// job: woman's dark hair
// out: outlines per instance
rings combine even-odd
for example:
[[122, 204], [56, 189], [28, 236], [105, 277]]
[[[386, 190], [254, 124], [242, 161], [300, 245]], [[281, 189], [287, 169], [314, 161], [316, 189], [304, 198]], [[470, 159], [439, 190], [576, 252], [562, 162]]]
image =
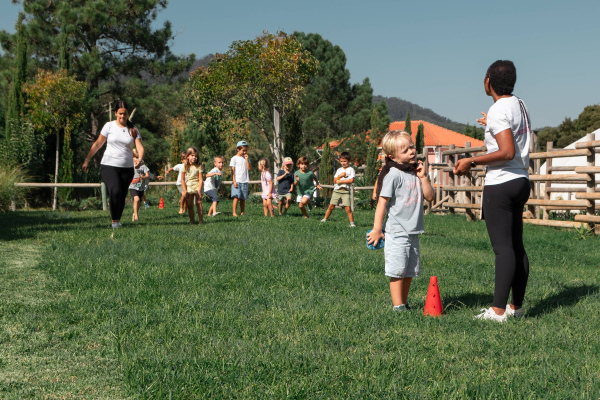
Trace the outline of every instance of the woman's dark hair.
[[[133, 123], [128, 119], [126, 123], [126, 126], [130, 135], [130, 136], [134, 138], [134, 140], [137, 139], [137, 129]], [[115, 107], [115, 113], [120, 109], [125, 108], [123, 109], [129, 110], [129, 109], [125, 101], [121, 100], [120, 100], [116, 102]]]
[[485, 77], [489, 79], [490, 85], [498, 96], [511, 95], [517, 78], [516, 69], [513, 62], [508, 60], [498, 60], [491, 65], [488, 69]]

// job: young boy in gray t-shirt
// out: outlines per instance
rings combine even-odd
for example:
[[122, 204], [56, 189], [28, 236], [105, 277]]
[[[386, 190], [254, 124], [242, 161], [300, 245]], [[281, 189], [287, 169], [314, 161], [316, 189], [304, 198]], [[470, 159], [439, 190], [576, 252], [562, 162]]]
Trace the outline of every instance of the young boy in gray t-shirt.
[[[407, 299], [412, 277], [419, 276], [421, 271], [420, 262], [419, 234], [424, 233], [423, 214], [423, 196], [428, 202], [433, 200], [434, 192], [427, 175], [421, 163], [417, 164], [415, 147], [409, 134], [403, 131], [391, 131], [382, 139], [382, 149], [386, 157], [386, 163], [381, 172], [376, 186], [380, 191], [376, 210], [373, 230], [368, 234], [369, 243], [378, 243], [380, 239], [385, 238], [385, 274], [390, 277], [390, 289], [394, 311], [400, 311], [409, 310]], [[384, 225], [384, 217], [387, 211], [387, 217]]]

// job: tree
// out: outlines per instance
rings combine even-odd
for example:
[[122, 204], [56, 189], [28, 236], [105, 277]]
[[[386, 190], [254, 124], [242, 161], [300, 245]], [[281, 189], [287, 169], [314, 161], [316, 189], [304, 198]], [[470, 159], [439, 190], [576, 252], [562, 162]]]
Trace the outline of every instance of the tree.
[[416, 133], [415, 143], [417, 154], [422, 154], [424, 147], [424, 126], [421, 122], [418, 126], [417, 135]]
[[[61, 183], [73, 183], [73, 175], [74, 169], [73, 160], [74, 162], [73, 152], [71, 146], [71, 132], [73, 128], [71, 124], [69, 119], [67, 118], [65, 125], [64, 131], [63, 142], [63, 150], [61, 158]], [[72, 188], [62, 188], [61, 193], [64, 201], [68, 201], [72, 192]]]
[[407, 133], [412, 134], [411, 120], [410, 111], [408, 111], [407, 116], [405, 120], [405, 129], [404, 129]]
[[371, 116], [371, 139], [376, 141], [378, 143], [389, 130], [390, 120], [388, 113], [387, 103], [383, 101], [373, 105], [373, 110]]
[[364, 173], [364, 183], [366, 186], [370, 186], [374, 185], [378, 175], [378, 162], [379, 150], [376, 142], [371, 142], [368, 150], [366, 162], [366, 167]]
[[65, 29], [63, 26], [60, 38], [60, 51], [58, 61], [58, 68], [66, 70], [68, 74], [72, 74], [72, 64], [71, 55], [69, 51], [69, 39]]
[[[318, 34], [299, 32], [293, 32], [294, 36], [310, 54], [318, 60], [319, 66], [317, 73], [306, 87], [298, 108], [291, 113], [287, 113], [284, 119], [286, 134], [294, 138], [296, 147], [301, 147], [300, 151], [306, 155], [311, 155], [315, 147], [321, 145], [326, 138], [346, 138], [366, 132], [369, 128], [372, 109], [372, 90], [368, 78], [361, 83], [350, 84], [350, 71], [346, 68], [346, 57], [344, 51], [338, 46], [325, 39]], [[286, 138], [286, 152], [288, 143]]]
[[11, 120], [19, 119], [24, 112], [24, 107], [25, 101], [23, 93], [23, 85], [26, 81], [27, 75], [27, 43], [25, 38], [23, 25], [24, 15], [23, 13], [19, 13], [17, 25], [17, 46], [15, 62], [15, 70], [11, 88], [10, 88], [5, 132], [7, 136], [10, 131], [9, 126]]
[[[32, 122], [41, 130], [47, 133], [56, 132], [55, 170], [54, 183], [58, 183], [59, 167], [60, 129], [70, 132], [79, 125], [84, 118], [84, 101], [86, 94], [86, 86], [84, 82], [76, 81], [74, 77], [68, 76], [65, 70], [55, 72], [39, 70], [34, 83], [27, 84], [23, 87], [29, 98], [29, 109]], [[53, 207], [55, 211], [57, 204], [57, 187], [54, 191]]]
[[[326, 139], [323, 146], [323, 150], [319, 170], [319, 179], [320, 183], [327, 185], [332, 185], [333, 183], [334, 168], [333, 161], [333, 156], [330, 145], [330, 140]], [[331, 189], [324, 189], [323, 193], [323, 197], [327, 198], [331, 196]]]
[[275, 112], [284, 115], [298, 106], [300, 97], [311, 78], [316, 72], [318, 63], [301, 45], [294, 37], [281, 32], [276, 35], [265, 32], [254, 40], [240, 41], [233, 42], [228, 51], [223, 54], [216, 54], [215, 59], [206, 67], [202, 67], [195, 71], [190, 78], [190, 91], [188, 99], [193, 121], [198, 123], [210, 135], [214, 136], [231, 128], [234, 121], [251, 121], [267, 140], [277, 166], [281, 165], [284, 149], [284, 145], [279, 131], [280, 127], [275, 124]]
[[[71, 58], [73, 75], [78, 79], [86, 82], [89, 100], [88, 114], [91, 127], [91, 135], [94, 139], [98, 135], [99, 118], [109, 110], [105, 105], [116, 98], [125, 97], [127, 85], [123, 83], [130, 78], [140, 78], [152, 76], [167, 82], [189, 68], [194, 61], [195, 55], [177, 57], [170, 52], [170, 42], [174, 37], [170, 22], [166, 21], [161, 29], [152, 29], [159, 11], [167, 7], [167, 0], [104, 0], [100, 2], [93, 0], [84, 0], [72, 1], [23, 0], [22, 5], [28, 21], [26, 36], [32, 47], [31, 53], [42, 68], [47, 69], [56, 68], [61, 45], [68, 38], [69, 53], [76, 56]], [[0, 35], [0, 41], [4, 41], [8, 35], [4, 30]]]
[[173, 166], [180, 163], [181, 158], [181, 147], [179, 137], [179, 133], [178, 129], [174, 129], [173, 137], [171, 141], [170, 154], [170, 161], [172, 166]]

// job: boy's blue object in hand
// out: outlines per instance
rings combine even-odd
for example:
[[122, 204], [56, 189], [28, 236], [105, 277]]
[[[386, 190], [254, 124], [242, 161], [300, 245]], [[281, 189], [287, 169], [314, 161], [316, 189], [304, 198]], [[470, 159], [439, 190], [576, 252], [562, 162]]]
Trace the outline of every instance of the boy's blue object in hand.
[[375, 245], [371, 244], [369, 244], [369, 240], [368, 235], [372, 230], [371, 228], [366, 234], [366, 241], [368, 249], [373, 250], [377, 250], [383, 248], [385, 243], [384, 239], [379, 239], [379, 240]]

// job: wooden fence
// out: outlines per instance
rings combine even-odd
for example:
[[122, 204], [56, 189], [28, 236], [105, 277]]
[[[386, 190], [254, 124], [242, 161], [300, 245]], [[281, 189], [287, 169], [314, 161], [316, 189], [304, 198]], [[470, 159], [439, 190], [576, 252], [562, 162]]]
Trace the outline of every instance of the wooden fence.
[[[588, 134], [585, 141], [576, 144], [575, 149], [569, 150], [553, 148], [551, 141], [546, 152], [535, 152], [537, 137], [534, 133], [530, 142], [529, 178], [531, 187], [530, 196], [523, 214], [524, 222], [530, 224], [561, 227], [578, 227], [582, 224], [591, 229], [595, 228], [595, 233], [600, 233], [600, 216], [595, 215], [596, 210], [595, 201], [600, 199], [600, 190], [596, 186], [595, 174], [600, 173], [600, 166], [596, 166], [595, 160], [596, 148], [600, 146], [600, 140], [595, 140], [595, 134]], [[461, 155], [468, 158], [486, 150], [486, 146], [472, 147], [467, 142], [465, 148], [456, 148], [452, 145], [442, 155], [449, 157], [446, 164], [432, 164], [433, 183], [436, 195], [430, 212], [464, 213], [468, 219], [478, 218], [481, 210], [481, 196], [484, 184], [485, 168], [481, 167], [473, 168], [469, 174], [459, 177], [453, 173], [454, 166]], [[586, 156], [586, 166], [574, 166], [552, 167], [553, 158]], [[586, 213], [574, 216], [575, 221], [558, 221], [549, 219], [549, 211], [570, 211], [580, 210]], [[585, 188], [553, 187], [555, 183], [586, 183]], [[551, 193], [568, 193], [569, 200], [551, 199]], [[546, 159], [546, 174], [540, 174], [541, 162]], [[553, 171], [562, 172], [575, 172], [567, 174], [552, 174]], [[575, 199], [570, 199], [570, 193], [575, 193]]]

